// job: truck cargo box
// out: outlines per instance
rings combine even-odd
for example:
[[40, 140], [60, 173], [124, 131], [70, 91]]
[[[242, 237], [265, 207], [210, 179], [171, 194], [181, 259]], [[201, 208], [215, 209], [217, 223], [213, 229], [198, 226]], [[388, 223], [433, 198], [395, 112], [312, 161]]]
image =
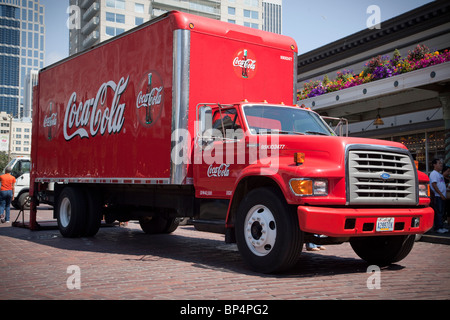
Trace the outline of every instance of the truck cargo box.
[[[39, 75], [39, 86], [34, 110], [33, 161], [36, 182], [89, 183], [178, 184], [192, 183], [192, 169], [189, 163], [175, 164], [171, 161], [171, 151], [180, 139], [172, 134], [178, 129], [188, 130], [192, 134], [196, 105], [205, 102], [231, 103], [245, 99], [259, 101], [263, 98], [270, 102], [291, 104], [295, 96], [297, 46], [291, 38], [179, 12], [171, 12], [84, 52], [66, 59], [42, 70]], [[186, 141], [186, 150], [191, 150], [190, 142]]]

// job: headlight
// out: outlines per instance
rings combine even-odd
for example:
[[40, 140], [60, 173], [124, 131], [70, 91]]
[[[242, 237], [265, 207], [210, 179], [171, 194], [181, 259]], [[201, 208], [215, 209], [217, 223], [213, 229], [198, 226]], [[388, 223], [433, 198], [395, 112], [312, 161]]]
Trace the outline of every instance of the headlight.
[[429, 185], [427, 184], [419, 184], [419, 197], [429, 197]]
[[289, 184], [292, 191], [295, 195], [300, 196], [323, 196], [328, 194], [328, 181], [319, 179], [316, 180], [312, 179], [295, 178], [290, 180]]

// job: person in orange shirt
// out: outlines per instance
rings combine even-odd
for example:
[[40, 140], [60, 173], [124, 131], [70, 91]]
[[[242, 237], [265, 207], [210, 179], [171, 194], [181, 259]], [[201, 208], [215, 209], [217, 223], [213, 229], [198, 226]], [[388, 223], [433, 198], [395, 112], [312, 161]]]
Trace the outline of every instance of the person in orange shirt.
[[11, 201], [14, 200], [14, 188], [16, 181], [15, 177], [11, 175], [11, 169], [12, 168], [9, 167], [5, 168], [5, 174], [0, 175], [0, 181], [1, 185], [0, 192], [0, 213], [1, 217], [5, 211], [5, 215], [4, 219], [1, 219], [1, 222], [9, 222], [10, 218], [10, 209]]

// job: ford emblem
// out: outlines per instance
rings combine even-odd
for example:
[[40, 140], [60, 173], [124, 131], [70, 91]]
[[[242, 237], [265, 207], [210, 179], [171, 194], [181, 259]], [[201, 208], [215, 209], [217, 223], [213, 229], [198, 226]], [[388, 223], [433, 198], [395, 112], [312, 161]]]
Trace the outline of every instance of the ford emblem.
[[380, 177], [385, 180], [388, 180], [391, 176], [391, 175], [385, 172], [381, 174]]

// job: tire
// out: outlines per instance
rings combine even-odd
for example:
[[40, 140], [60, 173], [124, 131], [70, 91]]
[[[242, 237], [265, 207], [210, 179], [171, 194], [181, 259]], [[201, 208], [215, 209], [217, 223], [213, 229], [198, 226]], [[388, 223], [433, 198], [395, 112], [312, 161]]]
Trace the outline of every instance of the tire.
[[30, 201], [29, 192], [25, 192], [21, 194], [20, 194], [18, 198], [17, 205], [19, 208], [19, 210], [29, 210], [30, 208]]
[[303, 232], [300, 230], [297, 215], [287, 204], [279, 191], [273, 188], [259, 188], [251, 191], [244, 197], [238, 209], [235, 226], [237, 246], [245, 262], [255, 271], [265, 273], [277, 273], [291, 268], [297, 261], [300, 255], [303, 244]]
[[83, 236], [90, 237], [94, 236], [98, 231], [101, 225], [102, 215], [102, 205], [100, 200], [97, 194], [92, 192], [87, 192], [87, 210], [86, 223], [84, 229]]
[[65, 187], [61, 192], [57, 200], [56, 211], [57, 223], [61, 234], [65, 237], [78, 237], [83, 235], [85, 230], [86, 216], [86, 208], [87, 210], [86, 200], [83, 192], [79, 189], [71, 187]]
[[15, 209], [20, 210], [21, 210], [21, 209], [18, 203], [18, 199], [14, 198], [16, 199], [12, 201], [11, 204]]
[[385, 266], [400, 261], [406, 257], [412, 249], [415, 241], [415, 235], [407, 235], [403, 236], [384, 236], [362, 237], [355, 237], [350, 239], [350, 243], [355, 253], [361, 258], [370, 264], [381, 266]]
[[159, 216], [153, 217], [143, 217], [138, 220], [142, 229], [146, 234], [159, 234], [170, 233], [174, 232], [177, 228], [179, 224], [179, 218], [166, 218]]

